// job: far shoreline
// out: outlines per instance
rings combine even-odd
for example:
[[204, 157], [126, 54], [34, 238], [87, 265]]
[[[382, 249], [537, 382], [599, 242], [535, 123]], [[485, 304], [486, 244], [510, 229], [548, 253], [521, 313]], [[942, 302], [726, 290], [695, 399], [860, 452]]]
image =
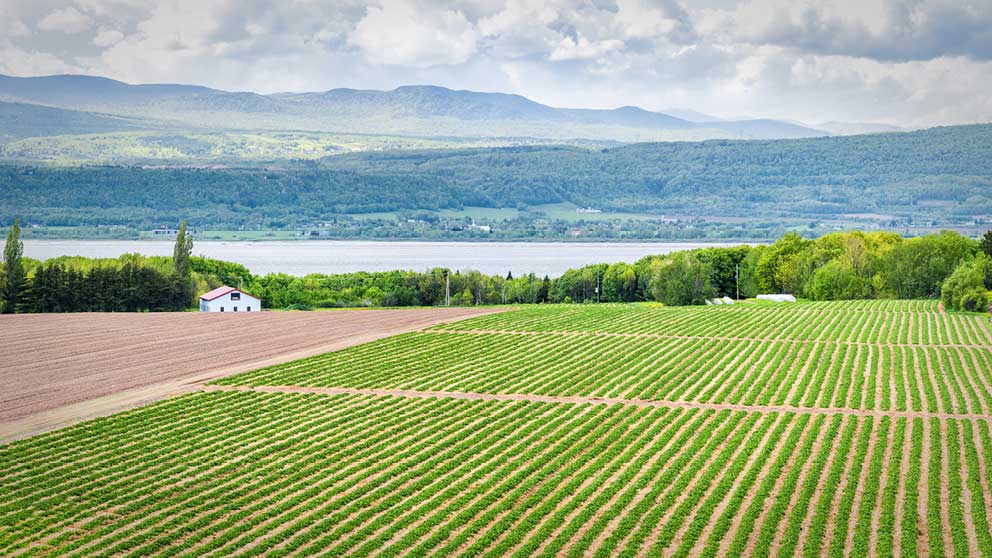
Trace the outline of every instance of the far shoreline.
[[[731, 247], [747, 244], [733, 241], [630, 242], [513, 242], [501, 241], [479, 242], [429, 241], [327, 240], [321, 241], [287, 241], [195, 240], [192, 254], [245, 265], [254, 274], [278, 273], [299, 276], [315, 273], [328, 274], [418, 269], [446, 268], [456, 270], [477, 270], [489, 275], [526, 274], [532, 273], [554, 277], [591, 263], [632, 263], [644, 257], [700, 248]], [[24, 239], [24, 256], [42, 261], [65, 256], [79, 256], [91, 258], [116, 258], [124, 254], [137, 253], [147, 256], [171, 256], [174, 244], [162, 240], [84, 240]]]

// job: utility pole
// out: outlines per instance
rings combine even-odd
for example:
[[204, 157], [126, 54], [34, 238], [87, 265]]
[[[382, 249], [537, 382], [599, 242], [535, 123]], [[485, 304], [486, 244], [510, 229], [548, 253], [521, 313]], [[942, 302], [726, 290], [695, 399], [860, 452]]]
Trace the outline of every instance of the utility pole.
[[735, 268], [735, 272], [736, 294], [736, 300], [740, 300], [739, 283], [739, 264], [736, 264]]
[[445, 275], [445, 306], [450, 306], [450, 274], [446, 270]]
[[595, 292], [597, 296], [597, 303], [601, 302], [600, 301], [600, 273], [598, 269], [597, 270], [597, 279]]

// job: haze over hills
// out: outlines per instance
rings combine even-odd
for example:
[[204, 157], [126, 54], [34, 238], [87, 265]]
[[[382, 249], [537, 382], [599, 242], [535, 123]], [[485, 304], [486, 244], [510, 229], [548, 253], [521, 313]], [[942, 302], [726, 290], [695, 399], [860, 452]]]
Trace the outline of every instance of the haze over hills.
[[[697, 121], [629, 106], [612, 109], [575, 109], [550, 107], [518, 95], [455, 90], [434, 86], [403, 86], [389, 91], [334, 89], [325, 92], [262, 94], [246, 92], [229, 92], [197, 86], [166, 84], [132, 85], [102, 77], [65, 75], [24, 78], [0, 75], [0, 100], [17, 103], [17, 107], [7, 107], [8, 112], [18, 108], [30, 112], [29, 104], [128, 117], [132, 127], [154, 129], [164, 127], [219, 130], [298, 131], [464, 138], [524, 138], [554, 141], [576, 140], [626, 142], [720, 139], [768, 139], [825, 136], [828, 132], [780, 120], [764, 119], [727, 121], [713, 118]], [[39, 129], [35, 136], [51, 135], [52, 129]]]

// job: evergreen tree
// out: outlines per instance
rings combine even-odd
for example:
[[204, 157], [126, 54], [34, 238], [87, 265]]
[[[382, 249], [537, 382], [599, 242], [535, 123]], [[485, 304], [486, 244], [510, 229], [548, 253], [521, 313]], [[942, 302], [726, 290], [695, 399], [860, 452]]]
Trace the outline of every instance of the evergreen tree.
[[980, 250], [992, 258], [992, 230], [989, 230], [984, 234], [979, 243]]
[[16, 311], [25, 280], [25, 272], [22, 260], [23, 252], [23, 244], [20, 240], [20, 219], [14, 221], [7, 237], [4, 252], [5, 273], [6, 277], [3, 287], [2, 297], [0, 304], [3, 313], [12, 313]]

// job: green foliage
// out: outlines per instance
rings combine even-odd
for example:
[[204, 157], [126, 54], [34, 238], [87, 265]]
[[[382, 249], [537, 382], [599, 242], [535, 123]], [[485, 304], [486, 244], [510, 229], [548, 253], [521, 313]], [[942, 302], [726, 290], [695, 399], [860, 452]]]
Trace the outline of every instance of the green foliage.
[[190, 265], [189, 260], [191, 255], [193, 244], [193, 240], [192, 235], [187, 234], [187, 221], [183, 220], [180, 225], [174, 245], [173, 262], [176, 276], [183, 279], [188, 279], [190, 276]]
[[992, 257], [992, 230], [989, 230], [984, 234], [979, 243], [980, 250], [990, 257]]
[[221, 283], [236, 286], [244, 286], [249, 285], [252, 279], [252, 275], [248, 269], [242, 264], [207, 258], [199, 256], [191, 256], [189, 259], [189, 267], [193, 274], [212, 277], [218, 279]]
[[983, 312], [988, 309], [989, 299], [988, 289], [992, 288], [992, 259], [983, 253], [972, 259], [962, 263], [943, 281], [941, 289], [941, 299], [946, 308], [974, 312]]
[[941, 233], [903, 240], [895, 245], [885, 254], [883, 264], [885, 271], [885, 287], [887, 291], [898, 298], [934, 298], [940, 295], [942, 283], [960, 263], [974, 256], [977, 251], [977, 243], [973, 240], [949, 231], [942, 231]]
[[885, 267], [882, 258], [892, 247], [901, 241], [900, 237], [892, 233], [882, 232], [867, 233], [855, 231], [847, 233], [835, 233], [816, 239], [801, 255], [796, 261], [796, 273], [793, 281], [797, 294], [815, 300], [832, 300], [870, 298], [881, 295], [884, 287], [884, 277]]
[[[763, 293], [780, 292], [783, 285], [802, 298], [817, 300], [840, 300], [872, 298], [935, 298], [941, 287], [960, 262], [971, 261], [978, 251], [976, 242], [957, 233], [945, 232], [907, 240], [888, 232], [862, 232], [834, 233], [811, 241], [792, 234], [771, 245], [705, 248], [643, 258], [635, 263], [595, 264], [569, 270], [554, 279], [532, 275], [486, 275], [474, 270], [456, 271], [440, 268], [424, 271], [360, 272], [330, 275], [315, 274], [299, 277], [278, 273], [255, 277], [243, 265], [191, 256], [187, 265], [190, 275], [185, 307], [192, 303], [192, 296], [224, 284], [236, 285], [261, 298], [264, 308], [316, 308], [388, 306], [437, 306], [445, 303], [445, 275], [450, 279], [451, 305], [474, 305], [659, 301], [669, 305], [698, 305], [713, 297], [737, 297], [737, 273], [740, 269], [740, 297], [747, 298]], [[172, 258], [128, 254], [116, 259], [59, 258], [48, 261], [85, 274], [106, 267], [118, 269], [127, 264], [150, 268], [160, 274], [175, 277], [176, 266]], [[966, 290], [955, 288], [949, 308], [958, 308]], [[987, 289], [992, 283], [992, 268], [985, 267], [982, 276]], [[976, 307], [982, 300], [978, 294], [969, 292], [968, 307]], [[178, 292], [188, 283], [179, 280], [171, 289]]]
[[13, 313], [18, 310], [25, 281], [25, 270], [23, 260], [23, 243], [20, 239], [20, 219], [15, 219], [8, 233], [4, 249], [4, 272], [2, 284], [2, 291], [0, 301], [0, 312], [7, 313]]
[[86, 271], [55, 261], [42, 263], [30, 277], [24, 299], [19, 307], [24, 312], [124, 312], [147, 311], [182, 311], [190, 306], [189, 292], [170, 274], [165, 274], [151, 267], [128, 262], [119, 267], [111, 266], [96, 266]]
[[651, 292], [655, 299], [669, 305], [698, 305], [715, 296], [716, 291], [712, 284], [713, 265], [701, 262], [693, 253], [681, 252], [666, 260], [657, 260], [651, 264]]
[[558, 146], [384, 151], [339, 155], [315, 161], [294, 160], [261, 168], [227, 165], [208, 168], [115, 166], [67, 167], [30, 165], [0, 166], [0, 220], [16, 215], [49, 225], [111, 224], [147, 227], [186, 216], [201, 229], [256, 227], [270, 222], [299, 227], [341, 214], [453, 209], [471, 206], [494, 208], [569, 203], [616, 212], [760, 218], [773, 222], [786, 218], [820, 220], [844, 214], [880, 214], [891, 227], [931, 221], [963, 223], [992, 212], [989, 188], [992, 184], [992, 124], [932, 129], [914, 133], [771, 141], [638, 144], [599, 150]]
[[156, 256], [148, 257], [137, 254], [125, 254], [117, 258], [96, 259], [74, 256], [54, 258], [41, 263], [28, 259], [23, 260], [26, 273], [20, 298], [16, 308], [18, 312], [151, 311], [180, 311], [190, 308], [193, 303], [193, 294], [205, 292], [226, 283], [238, 283], [229, 279], [240, 277], [246, 278], [245, 285], [252, 276], [244, 266], [201, 257], [190, 257], [190, 272], [186, 280], [178, 280], [172, 258]]
[[185, 304], [181, 304], [180, 309], [194, 304], [193, 298], [195, 287], [191, 277], [190, 258], [193, 246], [193, 236], [187, 232], [187, 221], [183, 220], [180, 224], [175, 242], [172, 262], [174, 267], [173, 279], [176, 296], [187, 301]]
[[625, 263], [616, 263], [608, 266], [603, 275], [601, 283], [602, 302], [630, 302], [638, 300], [638, 285], [636, 267]]
[[810, 298], [816, 300], [842, 300], [868, 298], [870, 290], [863, 278], [856, 274], [854, 270], [837, 261], [830, 261], [815, 271], [811, 283], [807, 288]]
[[[0, 146], [8, 142], [30, 137], [45, 136], [60, 136], [72, 134], [85, 134], [111, 132], [137, 129], [142, 126], [135, 120], [92, 113], [21, 103], [0, 102]], [[0, 154], [5, 150], [0, 149]]]
[[762, 292], [780, 292], [787, 293], [796, 292], [798, 273], [798, 260], [801, 254], [810, 246], [811, 242], [794, 233], [789, 233], [763, 253], [756, 263], [757, 288]]

